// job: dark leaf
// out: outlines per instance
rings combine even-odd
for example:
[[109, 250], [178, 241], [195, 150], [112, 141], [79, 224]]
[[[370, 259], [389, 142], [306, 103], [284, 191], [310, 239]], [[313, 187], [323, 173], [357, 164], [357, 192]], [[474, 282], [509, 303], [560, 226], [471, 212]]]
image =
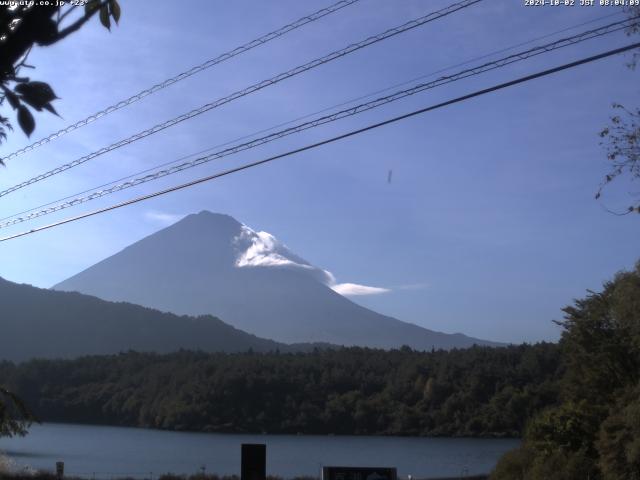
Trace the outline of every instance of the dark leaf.
[[35, 122], [33, 117], [30, 111], [22, 104], [18, 109], [18, 122], [20, 126], [27, 136], [31, 135], [35, 128]]
[[104, 27], [110, 30], [109, 10], [107, 6], [108, 5], [103, 5], [100, 10], [99, 17], [100, 17], [100, 21]]
[[31, 101], [23, 96], [21, 97], [20, 97], [25, 103], [29, 105], [37, 111], [39, 112], [42, 111], [42, 106], [37, 104], [32, 101]]
[[110, 0], [109, 5], [109, 9], [113, 18], [114, 19], [116, 23], [118, 23], [121, 15], [121, 10], [117, 0]]
[[85, 5], [85, 15], [88, 15], [92, 13], [99, 7], [100, 1], [101, 0], [89, 0]]
[[49, 102], [48, 104], [44, 105], [43, 104], [43, 108], [47, 110], [57, 116], [60, 117], [60, 116], [55, 109]]
[[18, 108], [20, 104], [20, 101], [17, 95], [7, 89], [5, 92], [6, 97], [9, 103], [14, 110]]
[[34, 82], [24, 83], [16, 86], [15, 91], [21, 94], [24, 101], [39, 111], [47, 104], [53, 100], [58, 98], [49, 85], [43, 82], [33, 81]]

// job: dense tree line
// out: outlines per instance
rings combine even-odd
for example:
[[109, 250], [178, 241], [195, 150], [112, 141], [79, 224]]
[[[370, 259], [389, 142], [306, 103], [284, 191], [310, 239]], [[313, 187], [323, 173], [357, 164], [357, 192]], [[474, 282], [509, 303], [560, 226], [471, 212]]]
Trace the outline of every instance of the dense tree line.
[[443, 436], [520, 436], [526, 418], [554, 402], [557, 396], [557, 379], [560, 375], [558, 349], [553, 343], [500, 348], [478, 347], [463, 350], [419, 352], [406, 348], [391, 351], [357, 348], [319, 350], [309, 353], [255, 353], [215, 354], [185, 351], [163, 355], [132, 352], [109, 356], [90, 356], [72, 360], [34, 360], [21, 364], [0, 362], [0, 379], [26, 401], [40, 420], [119, 425], [195, 431], [342, 434], [424, 435]]
[[586, 478], [593, 480], [640, 480], [640, 261], [633, 271], [620, 273], [611, 281], [606, 283], [602, 292], [590, 294], [565, 310], [564, 330], [560, 344], [560, 351], [565, 368], [559, 387], [559, 403], [536, 414], [527, 426], [523, 444], [519, 449], [508, 454], [501, 460], [492, 476], [496, 480], [508, 479], [539, 480]]

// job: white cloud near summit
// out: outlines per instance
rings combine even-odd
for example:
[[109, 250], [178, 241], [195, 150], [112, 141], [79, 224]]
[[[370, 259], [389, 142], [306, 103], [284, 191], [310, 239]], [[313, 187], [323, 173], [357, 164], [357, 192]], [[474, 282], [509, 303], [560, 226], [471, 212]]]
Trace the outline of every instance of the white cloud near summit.
[[263, 231], [255, 231], [243, 224], [241, 233], [234, 240], [239, 253], [235, 265], [240, 268], [249, 267], [279, 267], [299, 269], [309, 273], [322, 283], [326, 285], [340, 295], [347, 296], [377, 295], [390, 292], [390, 289], [350, 283], [337, 283], [335, 276], [331, 272], [315, 267], [296, 255], [272, 235]]
[[392, 290], [385, 288], [368, 286], [351, 283], [343, 283], [330, 286], [331, 289], [340, 294], [344, 296], [351, 296], [374, 295], [382, 294], [390, 292]]
[[283, 250], [287, 248], [280, 244], [276, 238], [267, 232], [262, 231], [256, 232], [248, 227], [242, 226], [243, 230], [239, 238], [243, 240], [243, 237], [251, 242], [250, 246], [237, 258], [236, 264], [238, 267], [257, 266], [274, 266], [293, 265], [306, 268], [312, 266], [295, 262], [281, 254], [278, 250]]

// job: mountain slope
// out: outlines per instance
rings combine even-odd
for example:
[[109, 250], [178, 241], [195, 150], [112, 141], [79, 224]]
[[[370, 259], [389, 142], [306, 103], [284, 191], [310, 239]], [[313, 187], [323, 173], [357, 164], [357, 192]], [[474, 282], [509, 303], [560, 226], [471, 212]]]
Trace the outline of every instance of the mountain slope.
[[0, 278], [0, 360], [22, 361], [31, 358], [68, 358], [91, 354], [109, 354], [131, 350], [164, 353], [185, 349], [219, 352], [261, 351], [292, 350], [289, 346], [256, 337], [236, 329], [213, 316], [181, 317], [132, 304], [108, 302], [94, 297], [77, 293], [58, 292], [10, 282]]
[[262, 337], [289, 343], [302, 342], [327, 342], [335, 344], [390, 348], [408, 345], [417, 349], [465, 347], [475, 344], [492, 344], [460, 334], [447, 334], [436, 332], [377, 313], [356, 304], [329, 288], [336, 282], [330, 273], [315, 267], [296, 255], [266, 232], [256, 232], [229, 216], [206, 212], [190, 215], [173, 225], [143, 239], [54, 287], [59, 290], [76, 291], [115, 301], [126, 301], [175, 313], [192, 315], [213, 314], [234, 326]]

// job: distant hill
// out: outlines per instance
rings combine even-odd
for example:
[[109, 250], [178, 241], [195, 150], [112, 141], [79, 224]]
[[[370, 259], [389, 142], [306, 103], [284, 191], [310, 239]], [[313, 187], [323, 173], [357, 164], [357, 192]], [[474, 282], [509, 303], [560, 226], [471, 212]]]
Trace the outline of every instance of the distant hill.
[[498, 345], [492, 342], [469, 337], [462, 334], [445, 334], [385, 316], [356, 304], [332, 289], [333, 278], [330, 273], [314, 266], [292, 252], [268, 232], [257, 232], [229, 216], [204, 211], [187, 217], [175, 224], [143, 239], [54, 287], [58, 290], [77, 291], [113, 301], [125, 301], [179, 314], [197, 315], [213, 314], [234, 326], [262, 337], [288, 343], [315, 342], [383, 348], [395, 348], [406, 345], [419, 350], [462, 348], [474, 345]]
[[132, 304], [108, 302], [94, 297], [77, 293], [58, 292], [10, 282], [0, 278], [0, 360], [20, 361], [32, 358], [69, 358], [90, 354], [109, 354], [132, 350], [165, 353], [186, 349], [213, 352], [243, 352], [251, 349], [257, 352], [303, 350], [311, 346], [290, 347], [273, 341], [262, 339], [239, 330], [212, 316], [188, 317], [165, 313]]

